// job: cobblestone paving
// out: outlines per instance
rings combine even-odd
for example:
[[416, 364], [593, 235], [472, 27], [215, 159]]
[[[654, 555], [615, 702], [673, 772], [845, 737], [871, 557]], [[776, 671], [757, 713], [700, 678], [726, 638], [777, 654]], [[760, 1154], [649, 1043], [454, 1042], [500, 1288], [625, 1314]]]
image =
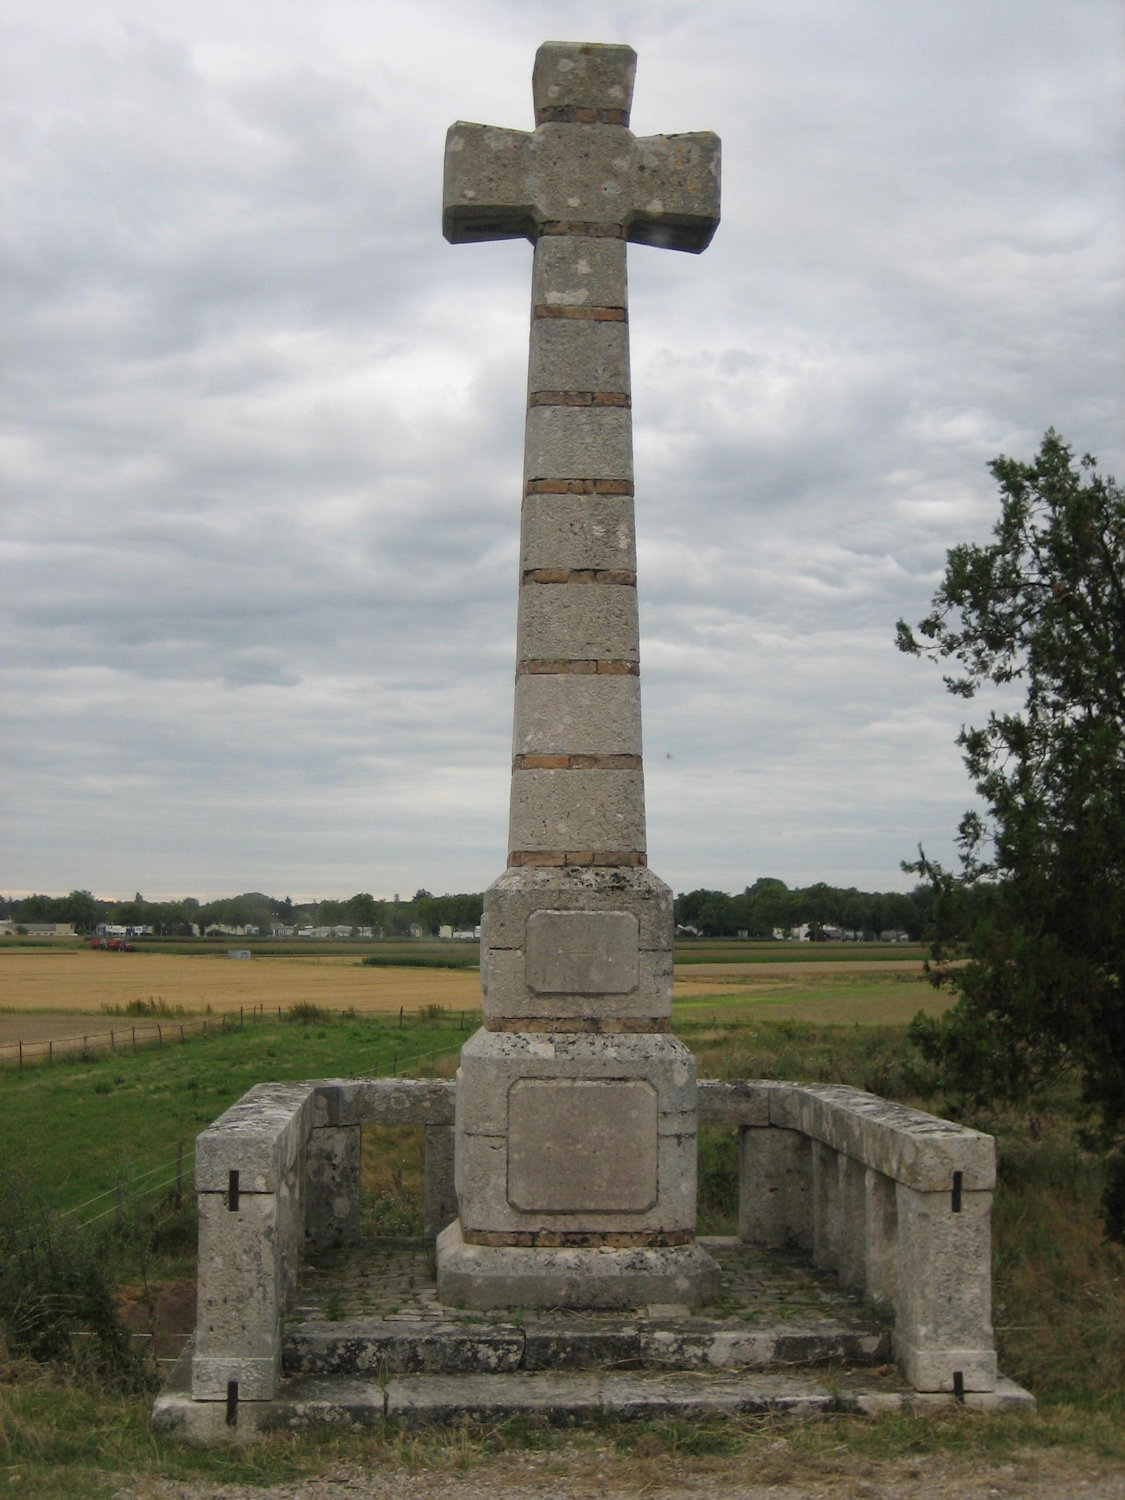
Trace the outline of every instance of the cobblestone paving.
[[[328, 1254], [305, 1266], [292, 1320], [343, 1321], [360, 1318], [386, 1322], [421, 1323], [507, 1324], [513, 1320], [512, 1309], [483, 1313], [442, 1306], [437, 1299], [432, 1245], [401, 1241], [376, 1241], [362, 1248]], [[845, 1322], [852, 1326], [865, 1323], [873, 1332], [880, 1324], [856, 1299], [839, 1290], [832, 1274], [819, 1271], [798, 1255], [762, 1251], [730, 1239], [701, 1239], [702, 1243], [723, 1270], [723, 1289], [718, 1300], [697, 1310], [693, 1320], [761, 1327], [775, 1324]], [[558, 1309], [521, 1313], [522, 1326], [580, 1320], [584, 1326], [621, 1326], [622, 1322], [652, 1320], [653, 1310], [568, 1313]]]

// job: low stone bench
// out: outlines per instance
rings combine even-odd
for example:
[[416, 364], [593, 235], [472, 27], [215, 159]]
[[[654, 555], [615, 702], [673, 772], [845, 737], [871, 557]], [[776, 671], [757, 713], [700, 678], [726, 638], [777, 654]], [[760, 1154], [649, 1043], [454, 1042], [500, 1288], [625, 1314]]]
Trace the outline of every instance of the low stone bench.
[[738, 1127], [740, 1135], [739, 1237], [765, 1248], [793, 1247], [810, 1252], [816, 1265], [835, 1270], [842, 1285], [893, 1316], [893, 1355], [911, 1384], [919, 1391], [993, 1391], [998, 1377], [991, 1319], [991, 1207], [995, 1178], [995, 1145], [993, 1137], [848, 1087], [740, 1080], [699, 1083], [699, 1124]]
[[424, 1232], [430, 1239], [457, 1214], [453, 1188], [453, 1131], [455, 1084], [446, 1081], [391, 1078], [257, 1085], [196, 1138], [195, 1179], [199, 1213], [198, 1302], [192, 1369], [192, 1397], [197, 1400], [268, 1401], [274, 1397], [280, 1372], [282, 1318], [294, 1291], [303, 1253], [356, 1243], [359, 1237], [361, 1129], [366, 1125], [422, 1125], [426, 1130], [424, 1181]]
[[[767, 1249], [796, 1248], [836, 1272], [842, 1285], [893, 1316], [893, 1354], [916, 1391], [987, 1392], [997, 1388], [991, 1321], [990, 1209], [995, 1179], [995, 1142], [986, 1135], [847, 1087], [741, 1080], [703, 1080], [698, 1085], [698, 1124], [737, 1128], [740, 1137], [739, 1238]], [[273, 1400], [280, 1374], [282, 1322], [305, 1252], [357, 1243], [360, 1230], [360, 1139], [363, 1126], [425, 1126], [424, 1229], [430, 1239], [455, 1217], [452, 1132], [457, 1085], [444, 1080], [360, 1079], [258, 1085], [196, 1138], [195, 1172], [199, 1209], [198, 1312], [190, 1384], [194, 1400], [237, 1402]]]

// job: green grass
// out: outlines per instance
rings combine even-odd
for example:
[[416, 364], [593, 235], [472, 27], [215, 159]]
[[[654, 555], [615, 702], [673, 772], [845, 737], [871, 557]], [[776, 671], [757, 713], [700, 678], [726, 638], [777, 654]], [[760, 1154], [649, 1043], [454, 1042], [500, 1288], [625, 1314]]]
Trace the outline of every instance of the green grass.
[[426, 968], [433, 969], [470, 969], [479, 967], [479, 945], [465, 944], [463, 951], [395, 954], [376, 953], [365, 956], [361, 961], [364, 966], [373, 967]]
[[925, 959], [928, 950], [921, 944], [899, 943], [804, 943], [800, 942], [678, 938], [675, 947], [676, 966], [697, 964], [828, 963], [854, 961], [874, 961], [892, 963]]
[[[97, 1053], [19, 1072], [9, 1069], [0, 1072], [0, 1106], [6, 1152], [37, 1180], [48, 1205], [70, 1210], [113, 1186], [119, 1175], [128, 1183], [162, 1165], [172, 1174], [179, 1147], [190, 1153], [196, 1135], [256, 1082], [317, 1077], [432, 1073], [440, 1058], [456, 1052], [464, 1038], [457, 1017], [430, 1012], [423, 1016], [381, 1017], [327, 1015], [306, 1024], [270, 1019], [229, 1031], [192, 1036], [185, 1043], [127, 1053]], [[92, 1205], [90, 1216], [106, 1205]], [[157, 1174], [143, 1186], [162, 1180]]]
[[[1075, 1142], [1081, 1114], [1078, 1098], [1061, 1089], [1030, 1118], [993, 1112], [966, 1120], [997, 1135], [1001, 1167], [994, 1211], [994, 1313], [1002, 1368], [1040, 1397], [1040, 1414], [983, 1418], [968, 1411], [792, 1424], [752, 1419], [607, 1425], [568, 1434], [518, 1423], [454, 1432], [278, 1435], [254, 1448], [193, 1452], [152, 1437], [147, 1428], [148, 1398], [102, 1391], [74, 1376], [4, 1362], [0, 1339], [0, 1494], [79, 1497], [113, 1494], [113, 1474], [250, 1485], [301, 1479], [347, 1465], [489, 1473], [508, 1449], [538, 1449], [555, 1488], [580, 1475], [636, 1488], [663, 1482], [670, 1462], [733, 1479], [751, 1468], [764, 1484], [837, 1473], [857, 1479], [877, 1464], [919, 1462], [919, 1478], [937, 1464], [957, 1473], [1003, 1464], [1030, 1475], [1059, 1466], [1063, 1494], [1080, 1474], [1119, 1470], [1125, 1462], [1125, 1251], [1105, 1240], [1096, 1214], [1102, 1163]], [[126, 1176], [174, 1161], [176, 1150], [257, 1080], [379, 1072], [426, 1072], [465, 1039], [457, 1018], [432, 1008], [406, 1020], [305, 1014], [302, 1021], [268, 1022], [165, 1049], [60, 1063], [54, 1068], [0, 1074], [0, 1102], [9, 1157], [23, 1162], [55, 1208], [71, 1208]], [[852, 1084], [943, 1114], [948, 1107], [899, 1026], [773, 1021], [752, 997], [677, 1004], [677, 1031], [698, 1056], [700, 1076], [777, 1077]], [[402, 1129], [365, 1155], [369, 1208], [385, 1232], [415, 1225], [421, 1170], [421, 1132]], [[700, 1146], [700, 1226], [705, 1233], [732, 1230], [738, 1147], [733, 1131], [705, 1131]], [[148, 1251], [153, 1275], [190, 1276], [190, 1207]], [[874, 1013], [891, 988], [877, 976], [857, 991]], [[136, 1272], [131, 1253], [121, 1252], [117, 1272], [123, 1279]]]

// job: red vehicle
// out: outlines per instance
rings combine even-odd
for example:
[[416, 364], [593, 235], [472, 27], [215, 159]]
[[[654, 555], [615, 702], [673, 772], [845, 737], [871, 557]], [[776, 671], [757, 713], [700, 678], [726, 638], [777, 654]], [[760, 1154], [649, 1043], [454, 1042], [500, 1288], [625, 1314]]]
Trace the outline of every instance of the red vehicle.
[[134, 952], [135, 948], [132, 943], [120, 938], [97, 937], [90, 941], [90, 947], [96, 950], [129, 952]]

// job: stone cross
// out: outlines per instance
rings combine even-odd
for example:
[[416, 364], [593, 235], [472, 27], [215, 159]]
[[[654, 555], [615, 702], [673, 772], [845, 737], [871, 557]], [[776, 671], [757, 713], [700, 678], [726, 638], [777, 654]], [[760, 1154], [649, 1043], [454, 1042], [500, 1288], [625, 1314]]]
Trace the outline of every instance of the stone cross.
[[482, 943], [483, 1028], [462, 1049], [455, 1145], [459, 1219], [438, 1239], [439, 1296], [471, 1305], [615, 1306], [700, 1300], [713, 1290], [718, 1272], [695, 1243], [695, 1071], [690, 1053], [670, 1035], [673, 927], [670, 890], [647, 869], [642, 761], [626, 268], [627, 241], [700, 252], [718, 224], [719, 141], [712, 133], [637, 138], [627, 129], [636, 57], [629, 47], [546, 42], [537, 53], [533, 83], [537, 127], [533, 133], [460, 123], [450, 128], [446, 145], [443, 230], [452, 243], [526, 236], [534, 247], [508, 868], [487, 892]]

